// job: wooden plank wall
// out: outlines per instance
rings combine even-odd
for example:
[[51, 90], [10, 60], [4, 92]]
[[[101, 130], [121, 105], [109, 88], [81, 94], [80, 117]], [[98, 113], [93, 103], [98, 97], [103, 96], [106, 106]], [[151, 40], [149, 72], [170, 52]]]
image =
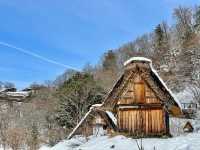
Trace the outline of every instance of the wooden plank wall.
[[130, 110], [128, 109], [118, 110], [118, 124], [120, 131], [126, 131], [133, 135], [142, 135], [140, 134], [147, 135], [156, 135], [160, 134], [165, 133], [164, 118], [164, 113], [162, 109], [138, 109]]
[[119, 98], [118, 103], [118, 124], [119, 130], [128, 132], [133, 135], [141, 135], [139, 136], [146, 135], [159, 135], [165, 133], [166, 133], [166, 126], [165, 113], [164, 108], [159, 99], [149, 85], [141, 78], [139, 74], [132, 79], [131, 79]]

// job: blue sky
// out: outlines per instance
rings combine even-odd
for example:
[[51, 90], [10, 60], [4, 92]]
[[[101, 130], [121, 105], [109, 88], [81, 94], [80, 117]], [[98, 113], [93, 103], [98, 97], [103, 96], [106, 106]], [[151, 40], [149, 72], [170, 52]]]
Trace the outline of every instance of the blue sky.
[[[200, 0], [128, 0], [75, 0], [71, 1], [67, 0], [60, 0], [56, 1], [46, 0], [0, 0], [0, 16], [1, 20], [0, 25], [0, 43], [10, 44], [10, 47], [0, 44], [0, 81], [7, 81], [14, 82], [18, 88], [23, 88], [34, 82], [40, 83], [46, 80], [51, 80], [55, 79], [57, 75], [63, 73], [68, 65], [78, 69], [81, 69], [86, 63], [97, 64], [99, 61], [103, 53], [107, 50], [116, 48], [125, 43], [132, 40], [143, 33], [152, 31], [157, 24], [164, 20], [172, 24], [172, 9], [180, 5], [192, 6], [199, 3]], [[33, 57], [36, 55], [40, 57]], [[12, 47], [18, 47], [16, 49]], [[28, 51], [31, 53], [26, 53]]]

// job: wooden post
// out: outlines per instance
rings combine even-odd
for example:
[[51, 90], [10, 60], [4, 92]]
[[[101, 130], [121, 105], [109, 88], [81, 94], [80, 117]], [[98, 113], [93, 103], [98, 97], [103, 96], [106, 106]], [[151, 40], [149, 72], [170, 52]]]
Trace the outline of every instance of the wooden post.
[[163, 112], [165, 113], [165, 122], [166, 130], [166, 134], [169, 135], [170, 133], [169, 120], [169, 115], [167, 111]]

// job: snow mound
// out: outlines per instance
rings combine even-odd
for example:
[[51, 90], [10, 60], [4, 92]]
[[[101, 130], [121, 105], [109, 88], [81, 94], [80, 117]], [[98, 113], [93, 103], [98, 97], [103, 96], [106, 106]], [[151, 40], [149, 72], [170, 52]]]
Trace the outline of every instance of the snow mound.
[[71, 150], [77, 147], [78, 147], [86, 142], [86, 139], [83, 137], [78, 136], [77, 138], [76, 136], [72, 139], [68, 140], [64, 140], [55, 145], [54, 147], [43, 146], [38, 150]]

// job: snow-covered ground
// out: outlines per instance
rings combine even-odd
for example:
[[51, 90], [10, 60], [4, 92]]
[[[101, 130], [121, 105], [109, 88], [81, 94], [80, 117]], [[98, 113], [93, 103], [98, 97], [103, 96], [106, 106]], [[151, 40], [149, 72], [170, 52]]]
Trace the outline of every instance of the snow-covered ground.
[[186, 87], [184, 90], [178, 93], [175, 93], [175, 97], [182, 103], [188, 103], [195, 102], [194, 97], [194, 95], [190, 86], [190, 88], [188, 87]]
[[[96, 137], [90, 137], [88, 141], [86, 141], [83, 137], [81, 138], [74, 138], [70, 140], [65, 140], [59, 143], [53, 147], [52, 148], [45, 146], [41, 147], [40, 150], [113, 150], [111, 149], [118, 150], [138, 150], [136, 140], [119, 135], [120, 136], [110, 137], [106, 136]], [[193, 133], [189, 134], [185, 134], [177, 137], [164, 139], [156, 138], [147, 138], [142, 140], [144, 150], [200, 150], [200, 133]], [[141, 140], [138, 140], [139, 144]]]

